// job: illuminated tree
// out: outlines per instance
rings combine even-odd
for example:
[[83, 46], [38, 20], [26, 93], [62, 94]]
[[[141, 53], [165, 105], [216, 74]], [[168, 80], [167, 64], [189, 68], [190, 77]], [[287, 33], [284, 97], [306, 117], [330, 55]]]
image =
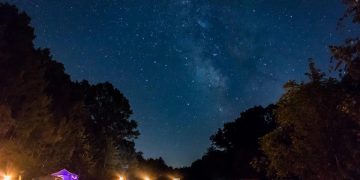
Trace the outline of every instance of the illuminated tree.
[[47, 174], [64, 166], [73, 166], [73, 160], [77, 155], [80, 162], [86, 160], [87, 153], [82, 120], [87, 115], [82, 106], [82, 98], [73, 87], [72, 84], [65, 74], [61, 65], [52, 60], [48, 50], [44, 49], [35, 49], [32, 42], [35, 36], [34, 35], [33, 29], [30, 25], [30, 18], [24, 13], [20, 13], [16, 7], [5, 4], [0, 4], [0, 115], [1, 119], [0, 146], [0, 158], [1, 170], [8, 169], [17, 173], [23, 172], [25, 177], [30, 178], [42, 174]]
[[330, 78], [324, 78], [322, 73], [315, 68], [313, 63], [310, 63], [310, 81], [306, 83], [296, 83], [291, 81], [285, 85], [286, 91], [277, 104], [276, 118], [277, 128], [273, 131], [262, 138], [261, 142], [261, 146], [268, 159], [267, 169], [269, 175], [284, 178], [293, 178], [310, 179], [314, 178], [325, 179], [345, 179], [359, 177], [360, 173], [357, 167], [360, 165], [360, 147], [356, 139], [356, 135], [355, 131], [359, 129], [359, 125], [347, 114], [343, 112], [342, 104], [344, 101], [347, 89], [343, 87], [341, 83], [334, 79]]

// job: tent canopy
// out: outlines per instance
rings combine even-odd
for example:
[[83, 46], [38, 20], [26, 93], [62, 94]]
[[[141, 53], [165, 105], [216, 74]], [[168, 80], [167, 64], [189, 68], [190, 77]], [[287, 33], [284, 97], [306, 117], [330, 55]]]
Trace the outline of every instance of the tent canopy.
[[72, 173], [65, 169], [63, 169], [59, 171], [50, 175], [54, 176], [59, 177], [63, 179], [64, 180], [78, 180], [78, 175]]

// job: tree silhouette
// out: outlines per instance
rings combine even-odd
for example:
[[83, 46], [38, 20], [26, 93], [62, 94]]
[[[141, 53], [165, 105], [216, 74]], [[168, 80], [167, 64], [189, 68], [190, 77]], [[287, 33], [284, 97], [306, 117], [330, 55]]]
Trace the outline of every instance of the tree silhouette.
[[241, 113], [240, 117], [233, 122], [225, 123], [223, 128], [219, 129], [211, 138], [212, 144], [208, 151], [201, 159], [194, 162], [190, 169], [184, 170], [188, 177], [185, 179], [228, 179], [253, 178], [262, 177], [262, 175], [257, 173], [250, 163], [256, 157], [261, 157], [262, 153], [259, 150], [259, 146], [258, 142], [259, 138], [272, 130], [275, 126], [273, 118], [273, 112], [277, 107], [273, 105], [270, 105], [265, 108], [258, 106], [249, 109]]
[[316, 177], [322, 179], [326, 179], [330, 178], [341, 179], [354, 178], [360, 175], [356, 167], [359, 165], [360, 161], [353, 158], [359, 156], [359, 146], [356, 140], [356, 134], [353, 132], [360, 127], [348, 114], [344, 113], [342, 105], [344, 101], [347, 91], [337, 79], [329, 78], [316, 79], [317, 74], [311, 71], [309, 74], [311, 81], [306, 83], [299, 84], [292, 82], [285, 85], [287, 90], [278, 103], [278, 109], [276, 112], [276, 122], [278, 126], [274, 131], [264, 136], [261, 141], [262, 148], [269, 159], [268, 170], [269, 175], [286, 178], [292, 178], [297, 177], [307, 179]]
[[[332, 70], [338, 70], [340, 75], [337, 79], [327, 77], [315, 68], [314, 64], [310, 63], [309, 81], [298, 83], [291, 81], [285, 85], [286, 92], [277, 104], [279, 109], [276, 112], [276, 122], [278, 127], [273, 131], [262, 138], [261, 142], [261, 146], [268, 159], [266, 164], [269, 177], [286, 178], [313, 179], [357, 179], [360, 175], [358, 168], [360, 164], [359, 158], [360, 154], [358, 141], [360, 124], [359, 120], [360, 116], [359, 108], [360, 96], [359, 92], [360, 88], [360, 42], [358, 38], [348, 38], [343, 45], [333, 45], [329, 47], [333, 55], [332, 60], [335, 64]], [[358, 0], [343, 0], [347, 8], [345, 15], [339, 20], [343, 21], [346, 17], [352, 17], [353, 23], [360, 23], [360, 6]]]
[[26, 172], [31, 170], [37, 173], [44, 171], [44, 161], [38, 160], [52, 143], [49, 135], [53, 132], [50, 120], [52, 115], [48, 109], [50, 102], [50, 98], [44, 93], [46, 86], [46, 81], [44, 78], [45, 69], [42, 61], [36, 59], [37, 55], [33, 47], [32, 41], [34, 37], [33, 30], [29, 25], [30, 21], [29, 17], [23, 13], [19, 13], [15, 7], [7, 4], [0, 4], [0, 24], [1, 28], [0, 35], [0, 76], [2, 77], [0, 81], [0, 88], [1, 95], [0, 102], [3, 106], [1, 115], [10, 119], [4, 120], [5, 124], [13, 123], [9, 130], [1, 139], [2, 145], [0, 151], [1, 155], [0, 157], [1, 165], [6, 166], [15, 167]]
[[[90, 85], [87, 81], [80, 82], [80, 85], [83, 90], [85, 107], [89, 116], [86, 122], [86, 129], [89, 135], [89, 139], [91, 140], [91, 148], [96, 160], [96, 166], [99, 172], [98, 177], [104, 176], [105, 172], [101, 172], [101, 170], [105, 171], [109, 170], [108, 164], [117, 164], [113, 168], [121, 169], [123, 167], [127, 167], [132, 164], [136, 157], [133, 139], [137, 137], [139, 133], [136, 129], [137, 123], [129, 118], [132, 113], [128, 101], [119, 90], [113, 87], [113, 85], [109, 83], [102, 83], [94, 85]], [[115, 158], [119, 162], [113, 162]]]
[[127, 99], [109, 83], [91, 85], [86, 82], [74, 83], [64, 71], [64, 65], [53, 60], [48, 49], [35, 49], [33, 44], [34, 36], [34, 31], [30, 25], [30, 19], [25, 13], [19, 12], [17, 8], [8, 4], [0, 3], [0, 124], [0, 169], [16, 174], [23, 173], [23, 178], [30, 179], [41, 175], [45, 175], [65, 167], [77, 173], [84, 179], [101, 179], [105, 173], [136, 160], [133, 139], [138, 136], [137, 125], [135, 121], [128, 119], [132, 113]]

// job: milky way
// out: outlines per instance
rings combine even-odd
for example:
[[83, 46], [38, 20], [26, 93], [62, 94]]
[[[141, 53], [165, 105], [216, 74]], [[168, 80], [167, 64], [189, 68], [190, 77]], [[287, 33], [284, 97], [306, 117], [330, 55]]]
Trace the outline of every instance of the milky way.
[[347, 28], [336, 30], [337, 19], [342, 15], [344, 9], [339, 0], [290, 0], [207, 0], [75, 0], [8, 0], [32, 16], [32, 23], [36, 30], [36, 46], [50, 48], [55, 59], [63, 63], [74, 81], [86, 79], [93, 83], [105, 81], [109, 81], [122, 91], [129, 100], [134, 111], [133, 118], [138, 121], [141, 135], [136, 142], [137, 150], [142, 151], [146, 157], [155, 157], [162, 156], [168, 164], [175, 166], [188, 165], [203, 154], [210, 145], [209, 137], [225, 122], [230, 121], [237, 117], [241, 111], [254, 105], [265, 105], [275, 102], [283, 92], [282, 86], [288, 79], [304, 80], [309, 56], [315, 58], [318, 66], [326, 70], [329, 60], [328, 45], [339, 42], [351, 32]]

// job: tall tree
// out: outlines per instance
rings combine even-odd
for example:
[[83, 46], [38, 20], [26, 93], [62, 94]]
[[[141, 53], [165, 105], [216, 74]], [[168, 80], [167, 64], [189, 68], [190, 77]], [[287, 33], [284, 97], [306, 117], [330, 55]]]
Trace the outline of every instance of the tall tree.
[[[136, 158], [136, 154], [133, 141], [140, 133], [136, 130], [137, 124], [135, 121], [130, 119], [132, 112], [128, 101], [118, 89], [114, 88], [112, 84], [108, 83], [102, 83], [94, 85], [91, 85], [86, 81], [79, 83], [83, 90], [85, 98], [85, 106], [89, 115], [86, 125], [87, 130], [92, 143], [91, 145], [96, 161], [96, 166], [99, 170], [99, 176], [104, 176], [109, 172], [105, 172], [110, 169], [117, 169], [128, 168]], [[108, 164], [113, 164], [108, 161], [114, 158], [118, 159], [118, 162], [115, 167], [109, 167]]]
[[[78, 96], [81, 91], [76, 91], [73, 87], [67, 75], [64, 73], [62, 65], [53, 61], [48, 50], [44, 49], [34, 49], [33, 40], [35, 36], [33, 29], [30, 25], [30, 19], [25, 13], [19, 12], [15, 6], [1, 3], [0, 8], [0, 108], [1, 125], [2, 129], [0, 135], [0, 158], [1, 170], [10, 170], [17, 174], [21, 172], [28, 178], [35, 177], [42, 174], [47, 174], [65, 166], [69, 167], [74, 166], [73, 159], [79, 156], [78, 160], [84, 160], [87, 154], [86, 143], [84, 140], [84, 130], [81, 119], [83, 119], [86, 114], [82, 107], [82, 95]], [[85, 162], [82, 164], [88, 164], [91, 162]]]
[[[276, 120], [278, 127], [272, 132], [264, 136], [261, 141], [261, 146], [268, 158], [268, 174], [273, 176], [285, 178], [316, 179], [355, 179], [360, 177], [359, 165], [360, 147], [358, 143], [360, 126], [360, 113], [359, 108], [360, 96], [359, 92], [360, 88], [360, 43], [359, 38], [348, 38], [343, 45], [334, 45], [329, 47], [333, 55], [332, 60], [335, 64], [332, 70], [338, 70], [340, 75], [338, 79], [324, 77], [324, 74], [315, 68], [313, 63], [310, 63], [309, 82], [298, 83], [291, 81], [285, 85], [286, 91], [278, 103], [279, 108], [276, 113]], [[340, 20], [341, 24], [347, 18], [351, 18], [353, 23], [360, 23], [360, 5], [358, 0], [342, 0], [347, 7], [345, 15]]]
[[315, 178], [324, 179], [349, 179], [359, 177], [360, 172], [357, 168], [360, 164], [358, 159], [360, 146], [356, 140], [355, 130], [359, 129], [359, 126], [348, 114], [344, 113], [342, 106], [347, 93], [347, 89], [343, 87], [341, 83], [332, 78], [325, 78], [321, 72], [315, 68], [313, 63], [310, 63], [309, 82], [303, 83], [296, 83], [291, 81], [285, 85], [286, 91], [277, 104], [276, 118], [277, 128], [273, 131], [262, 138], [261, 143], [262, 148], [268, 158], [268, 175], [284, 178], [292, 178], [311, 179]]
[[[39, 161], [33, 163], [41, 153], [42, 148], [46, 146], [47, 136], [50, 132], [47, 128], [47, 122], [51, 119], [51, 114], [47, 109], [51, 101], [44, 92], [46, 86], [46, 82], [43, 77], [44, 73], [44, 67], [41, 61], [33, 61], [36, 56], [33, 50], [33, 46], [32, 41], [34, 37], [33, 30], [29, 25], [30, 19], [26, 14], [18, 12], [16, 8], [7, 4], [0, 4], [0, 24], [1, 28], [0, 33], [0, 76], [2, 77], [0, 81], [0, 89], [1, 95], [0, 102], [3, 108], [1, 113], [3, 117], [8, 117], [7, 122], [12, 124], [11, 130], [2, 137], [1, 141], [3, 144], [0, 149], [0, 153], [7, 154], [7, 156], [1, 155], [2, 165], [16, 166], [16, 169], [27, 170], [33, 170], [38, 169], [37, 173], [42, 170]], [[20, 161], [30, 162], [25, 166], [26, 163], [20, 163]], [[42, 139], [45, 141], [38, 141]]]
[[[88, 119], [89, 115], [86, 109], [84, 101], [84, 94], [80, 85], [71, 81], [70, 76], [65, 73], [63, 64], [54, 61], [48, 49], [37, 49], [38, 54], [44, 59], [46, 67], [45, 76], [46, 82], [47, 80], [46, 92], [51, 98], [51, 103], [49, 108], [52, 113], [54, 122], [57, 129], [53, 135], [58, 137], [56, 143], [48, 155], [59, 164], [61, 163], [62, 167], [66, 167], [79, 175], [83, 178], [89, 179], [96, 172], [95, 165], [95, 160], [90, 148], [90, 141], [87, 139], [88, 135], [85, 128], [86, 120]], [[62, 147], [61, 152], [56, 148]], [[60, 156], [62, 160], [55, 158]]]

